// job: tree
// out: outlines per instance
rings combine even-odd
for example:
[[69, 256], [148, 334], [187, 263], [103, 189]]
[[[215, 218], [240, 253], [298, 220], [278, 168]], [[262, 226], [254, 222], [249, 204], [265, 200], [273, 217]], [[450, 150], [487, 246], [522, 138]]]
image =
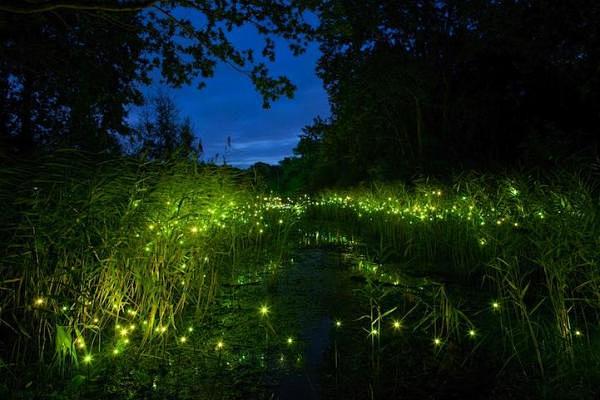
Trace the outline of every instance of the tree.
[[[446, 174], [454, 169], [471, 168], [486, 169], [518, 163], [545, 164], [576, 152], [589, 151], [600, 142], [596, 131], [600, 118], [600, 80], [597, 71], [600, 60], [600, 4], [586, 0], [550, 6], [539, 0], [515, 1], [488, 1], [420, 0], [405, 2], [392, 1], [328, 0], [320, 3], [319, 14], [321, 24], [318, 31], [322, 54], [317, 68], [330, 98], [332, 116], [327, 126], [315, 126], [320, 132], [321, 162], [334, 156], [338, 161], [336, 182], [340, 183], [370, 179], [406, 178], [418, 173]], [[302, 141], [297, 150], [305, 157]]]
[[139, 22], [137, 17], [130, 15], [120, 15], [117, 23], [129, 26], [128, 30], [118, 31], [100, 18], [70, 13], [61, 15], [31, 15], [25, 20], [22, 16], [0, 15], [0, 82], [0, 107], [2, 114], [0, 121], [0, 135], [11, 151], [31, 152], [35, 145], [42, 147], [73, 146], [88, 150], [118, 149], [118, 142], [113, 133], [127, 134], [128, 130], [124, 120], [126, 115], [126, 105], [141, 102], [141, 96], [134, 83], [145, 81], [144, 62], [141, 58], [142, 42], [135, 29]]
[[[147, 83], [150, 72], [158, 69], [164, 82], [174, 87], [196, 83], [201, 88], [213, 74], [217, 63], [224, 62], [249, 77], [261, 95], [265, 107], [281, 96], [292, 97], [295, 87], [285, 76], [272, 77], [266, 63], [275, 59], [274, 36], [288, 39], [290, 48], [296, 55], [302, 52], [311, 34], [311, 28], [302, 18], [309, 5], [309, 0], [277, 0], [273, 1], [241, 0], [186, 0], [164, 1], [128, 0], [73, 0], [21, 1], [13, 0], [0, 3], [0, 101], [3, 142], [20, 150], [29, 149], [35, 142], [47, 146], [65, 142], [81, 147], [99, 148], [118, 147], [114, 134], [128, 134], [125, 119], [127, 104], [140, 104], [139, 85]], [[265, 38], [261, 55], [255, 55], [252, 49], [238, 49], [229, 41], [228, 32], [244, 25], [251, 25]]]
[[140, 120], [137, 129], [137, 139], [141, 148], [140, 151], [152, 158], [160, 158], [164, 159], [171, 158], [175, 156], [192, 157], [198, 158], [202, 152], [201, 142], [197, 139], [190, 119], [187, 117], [181, 120], [179, 112], [173, 99], [164, 93], [160, 93], [150, 99], [149, 106], [141, 112]]

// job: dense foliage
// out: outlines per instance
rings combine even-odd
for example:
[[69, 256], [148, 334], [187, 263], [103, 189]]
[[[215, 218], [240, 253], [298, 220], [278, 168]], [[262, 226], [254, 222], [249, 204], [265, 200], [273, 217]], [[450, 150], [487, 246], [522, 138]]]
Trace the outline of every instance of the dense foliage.
[[321, 2], [319, 38], [323, 54], [318, 65], [318, 72], [328, 92], [332, 110], [331, 120], [318, 120], [302, 137], [297, 152], [308, 182], [315, 187], [374, 179], [408, 178], [417, 173], [445, 175], [465, 168], [488, 169], [513, 163], [548, 166], [562, 162], [574, 155], [597, 154], [600, 92], [597, 70], [600, 60], [600, 35], [597, 22], [600, 18], [600, 7], [597, 2], [585, 0], [551, 5], [544, 1], [454, 1], [422, 0], [410, 2], [333, 0]]
[[[0, 6], [0, 146], [4, 152], [19, 152], [28, 154], [36, 150], [69, 146], [87, 150], [119, 150], [119, 139], [130, 134], [126, 119], [128, 106], [141, 103], [140, 85], [149, 83], [154, 71], [159, 72], [162, 81], [173, 86], [194, 84], [200, 87], [213, 75], [217, 63], [224, 63], [247, 75], [263, 98], [264, 106], [282, 96], [292, 97], [295, 87], [286, 77], [270, 75], [266, 64], [275, 58], [274, 36], [284, 36], [294, 54], [302, 53], [312, 29], [303, 19], [304, 1], [167, 1], [123, 1], [103, 0], [95, 2], [82, 1], [4, 2]], [[234, 28], [251, 25], [265, 40], [261, 54], [254, 54], [254, 49], [238, 49], [232, 43], [228, 35]]]

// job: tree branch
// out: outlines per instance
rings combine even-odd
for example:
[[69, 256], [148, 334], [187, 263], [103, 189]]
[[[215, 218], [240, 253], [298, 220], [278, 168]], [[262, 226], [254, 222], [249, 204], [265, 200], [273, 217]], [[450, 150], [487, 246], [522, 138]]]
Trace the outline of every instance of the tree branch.
[[63, 9], [114, 12], [129, 12], [136, 11], [153, 6], [158, 0], [133, 0], [129, 1], [107, 0], [90, 1], [74, 0], [52, 0], [36, 3], [20, 1], [16, 4], [0, 4], [0, 12], [5, 12], [17, 14], [28, 14], [41, 13]]

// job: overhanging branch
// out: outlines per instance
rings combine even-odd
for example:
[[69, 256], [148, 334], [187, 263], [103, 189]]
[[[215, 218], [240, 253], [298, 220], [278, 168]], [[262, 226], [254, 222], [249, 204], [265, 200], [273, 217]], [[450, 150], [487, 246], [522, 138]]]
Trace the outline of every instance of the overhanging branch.
[[29, 14], [49, 12], [63, 9], [76, 10], [96, 11], [117, 12], [131, 12], [136, 11], [153, 6], [158, 0], [133, 0], [129, 1], [107, 0], [98, 1], [72, 0], [61, 0], [59, 1], [46, 1], [40, 2], [22, 1], [14, 2], [7, 4], [0, 4], [0, 12], [5, 12], [17, 14]]

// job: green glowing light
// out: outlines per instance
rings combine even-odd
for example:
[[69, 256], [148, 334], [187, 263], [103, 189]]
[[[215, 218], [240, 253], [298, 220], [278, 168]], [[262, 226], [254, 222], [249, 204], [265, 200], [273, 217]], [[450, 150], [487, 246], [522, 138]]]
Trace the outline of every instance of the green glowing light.
[[288, 345], [292, 345], [294, 343], [294, 339], [292, 337], [288, 337], [287, 339], [287, 343]]
[[83, 358], [83, 362], [86, 364], [88, 364], [92, 362], [93, 358], [91, 354], [86, 354]]
[[260, 312], [261, 316], [267, 316], [270, 312], [270, 308], [266, 305], [261, 305], [259, 309], [259, 314]]

